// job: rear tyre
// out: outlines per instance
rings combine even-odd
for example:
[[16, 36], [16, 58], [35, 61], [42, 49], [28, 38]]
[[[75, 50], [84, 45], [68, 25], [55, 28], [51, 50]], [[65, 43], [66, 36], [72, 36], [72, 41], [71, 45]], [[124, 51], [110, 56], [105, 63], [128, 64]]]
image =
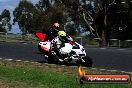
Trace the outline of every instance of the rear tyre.
[[93, 62], [91, 58], [87, 56], [88, 57], [84, 57], [83, 60], [86, 62], [82, 62], [84, 66], [88, 67], [92, 67], [93, 66]]

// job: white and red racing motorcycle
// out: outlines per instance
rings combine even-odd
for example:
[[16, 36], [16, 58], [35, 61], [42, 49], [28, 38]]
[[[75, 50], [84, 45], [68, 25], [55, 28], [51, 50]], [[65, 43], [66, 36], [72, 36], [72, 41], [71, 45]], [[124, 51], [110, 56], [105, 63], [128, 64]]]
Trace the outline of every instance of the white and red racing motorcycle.
[[[36, 33], [36, 36], [41, 40], [38, 45], [38, 47], [39, 51], [43, 53], [45, 57], [48, 62], [55, 62], [59, 63], [63, 62], [70, 63], [74, 63], [79, 65], [80, 64], [88, 67], [92, 67], [93, 62], [92, 59], [86, 56], [86, 52], [83, 46], [76, 42], [71, 41], [67, 43], [64, 44], [64, 48], [63, 46], [59, 51], [56, 51], [51, 49], [51, 42], [49, 41], [44, 41], [44, 39], [46, 36], [46, 34], [40, 33]], [[66, 54], [64, 55], [62, 55], [65, 53], [66, 51]], [[63, 51], [63, 54], [61, 54], [62, 53]]]

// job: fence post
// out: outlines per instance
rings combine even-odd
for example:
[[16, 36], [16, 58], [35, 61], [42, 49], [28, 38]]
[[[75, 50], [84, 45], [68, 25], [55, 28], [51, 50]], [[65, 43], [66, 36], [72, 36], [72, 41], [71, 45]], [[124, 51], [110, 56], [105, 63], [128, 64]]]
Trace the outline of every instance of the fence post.
[[119, 39], [119, 48], [121, 47], [121, 43], [120, 45], [121, 41]]
[[7, 33], [5, 33], [6, 37], [6, 40], [4, 41], [7, 41]]
[[[109, 43], [113, 42], [111, 43], [116, 42], [116, 47], [119, 47], [119, 40], [117, 39], [109, 39]], [[113, 43], [112, 46], [110, 43], [109, 46], [113, 47]], [[115, 45], [114, 44], [114, 46], [115, 46]]]

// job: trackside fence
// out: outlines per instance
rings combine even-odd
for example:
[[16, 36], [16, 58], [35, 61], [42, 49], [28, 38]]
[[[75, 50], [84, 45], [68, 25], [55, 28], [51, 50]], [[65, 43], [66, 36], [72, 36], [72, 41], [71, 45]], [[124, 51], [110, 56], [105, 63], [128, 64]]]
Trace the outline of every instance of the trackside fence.
[[[24, 35], [18, 34], [14, 34], [8, 33], [0, 32], [0, 41], [2, 41], [7, 42], [5, 41], [10, 42], [32, 42], [36, 43], [37, 42], [38, 44], [39, 41], [37, 37], [36, 39], [36, 36], [32, 34], [28, 34], [23, 36]], [[99, 44], [99, 38], [96, 38], [92, 39], [94, 38], [91, 39], [87, 37], [77, 36], [71, 38], [75, 39], [74, 40], [84, 46], [97, 46], [98, 48]], [[112, 47], [125, 48], [132, 48], [132, 40], [125, 40], [113, 39], [109, 39], [108, 46], [108, 47]]]

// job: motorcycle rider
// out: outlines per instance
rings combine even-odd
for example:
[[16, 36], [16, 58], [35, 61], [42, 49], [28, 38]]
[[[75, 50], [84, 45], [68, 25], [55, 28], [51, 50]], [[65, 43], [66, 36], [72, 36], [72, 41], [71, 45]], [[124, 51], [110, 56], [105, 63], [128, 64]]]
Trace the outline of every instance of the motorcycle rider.
[[46, 36], [45, 40], [49, 40], [50, 41], [56, 37], [57, 37], [58, 32], [60, 29], [60, 24], [58, 22], [54, 22], [56, 23], [53, 23], [51, 28], [45, 33], [46, 35]]
[[67, 41], [66, 37], [66, 33], [63, 31], [59, 31], [58, 34], [58, 36], [54, 38], [51, 42], [55, 48], [61, 48], [59, 47]]
[[[60, 24], [58, 22], [54, 22], [56, 23], [53, 23], [51, 28], [45, 33], [46, 35], [45, 41], [46, 40], [53, 41], [51, 40], [58, 36], [58, 32], [62, 29], [60, 29]], [[68, 37], [72, 42], [73, 40], [70, 36], [66, 34], [67, 38]]]
[[[71, 37], [70, 36], [66, 36], [68, 35], [63, 31], [59, 31], [58, 34], [58, 36], [54, 38], [51, 42], [52, 46], [51, 47], [58, 55], [62, 54], [60, 55], [67, 55], [71, 52], [72, 46], [71, 44], [68, 44], [66, 48], [65, 45], [65, 43], [67, 43], [71, 41], [73, 41]], [[68, 47], [68, 48], [67, 49], [67, 47]]]

